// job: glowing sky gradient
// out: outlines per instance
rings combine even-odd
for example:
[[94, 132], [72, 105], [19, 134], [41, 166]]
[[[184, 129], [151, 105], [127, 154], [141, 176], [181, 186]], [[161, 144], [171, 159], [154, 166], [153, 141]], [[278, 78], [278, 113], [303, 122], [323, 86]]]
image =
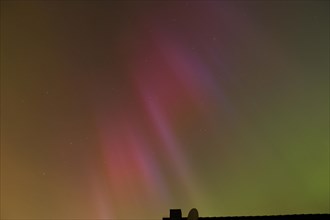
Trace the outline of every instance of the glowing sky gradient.
[[195, 206], [203, 216], [295, 214], [299, 213], [329, 213], [329, 1], [57, 1], [1, 1], [1, 219], [160, 219], [168, 214], [169, 208], [181, 208], [185, 214]]

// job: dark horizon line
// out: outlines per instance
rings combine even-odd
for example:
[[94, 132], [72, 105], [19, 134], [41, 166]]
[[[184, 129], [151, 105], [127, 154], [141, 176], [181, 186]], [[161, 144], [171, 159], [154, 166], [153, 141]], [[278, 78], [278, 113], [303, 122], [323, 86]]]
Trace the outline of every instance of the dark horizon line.
[[[213, 220], [240, 219], [246, 220], [253, 219], [274, 219], [272, 220], [279, 219], [307, 219], [314, 220], [319, 219], [323, 220], [330, 219], [330, 214], [325, 214], [321, 213], [319, 214], [300, 214], [280, 215], [270, 215], [250, 216], [233, 216], [213, 217], [198, 217], [198, 220]], [[168, 217], [164, 217], [163, 220], [188, 220], [188, 217], [174, 218]]]
[[246, 220], [251, 219], [330, 219], [330, 213], [315, 213], [295, 214], [273, 215], [268, 215], [246, 216], [230, 216], [214, 217], [216, 216], [210, 217], [200, 217], [198, 213], [197, 209], [194, 208], [189, 212], [188, 217], [182, 217], [182, 213], [181, 209], [170, 209], [170, 213], [169, 217], [164, 217], [163, 220], [215, 220], [236, 219], [242, 219]]

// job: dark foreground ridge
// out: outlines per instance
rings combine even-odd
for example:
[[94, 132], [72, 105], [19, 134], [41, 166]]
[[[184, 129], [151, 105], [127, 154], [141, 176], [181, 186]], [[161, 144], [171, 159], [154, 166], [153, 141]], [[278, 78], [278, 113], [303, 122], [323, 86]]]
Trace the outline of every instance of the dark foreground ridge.
[[320, 220], [330, 219], [330, 214], [302, 214], [284, 215], [280, 215], [258, 216], [241, 216], [219, 217], [199, 217], [197, 210], [198, 209], [193, 209], [189, 212], [188, 217], [182, 217], [182, 213], [180, 209], [171, 209], [170, 212], [170, 217], [164, 217], [163, 220], [228, 220], [226, 219], [233, 220], [240, 220], [238, 219], [246, 220], [250, 220], [259, 219], [257, 220], [266, 219], [274, 220], [278, 219], [299, 220], [297, 219], [302, 220], [306, 219], [315, 220], [321, 219]]

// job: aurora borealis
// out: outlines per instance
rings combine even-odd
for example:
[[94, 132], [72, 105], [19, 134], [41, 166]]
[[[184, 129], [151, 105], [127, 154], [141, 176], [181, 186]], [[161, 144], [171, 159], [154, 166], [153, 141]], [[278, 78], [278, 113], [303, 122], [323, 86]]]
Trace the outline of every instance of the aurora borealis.
[[309, 213], [329, 213], [329, 1], [1, 1], [1, 219], [160, 219], [168, 214], [169, 208], [181, 208], [185, 214], [195, 206], [202, 216], [259, 215]]

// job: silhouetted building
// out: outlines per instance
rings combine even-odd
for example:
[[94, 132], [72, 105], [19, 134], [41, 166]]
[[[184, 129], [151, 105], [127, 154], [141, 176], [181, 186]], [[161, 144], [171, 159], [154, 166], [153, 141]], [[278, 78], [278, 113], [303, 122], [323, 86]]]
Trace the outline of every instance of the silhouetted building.
[[197, 209], [193, 209], [189, 212], [188, 217], [182, 217], [182, 213], [180, 209], [171, 209], [170, 212], [170, 217], [164, 217], [163, 220], [227, 220], [225, 219], [234, 220], [241, 220], [239, 219], [246, 220], [250, 220], [259, 219], [257, 220], [265, 219], [274, 220], [278, 219], [283, 220], [283, 219], [296, 220], [302, 220], [306, 219], [315, 220], [321, 219], [320, 220], [330, 219], [330, 214], [303, 214], [285, 215], [281, 215], [259, 216], [241, 216], [219, 217], [199, 217], [198, 214]]

